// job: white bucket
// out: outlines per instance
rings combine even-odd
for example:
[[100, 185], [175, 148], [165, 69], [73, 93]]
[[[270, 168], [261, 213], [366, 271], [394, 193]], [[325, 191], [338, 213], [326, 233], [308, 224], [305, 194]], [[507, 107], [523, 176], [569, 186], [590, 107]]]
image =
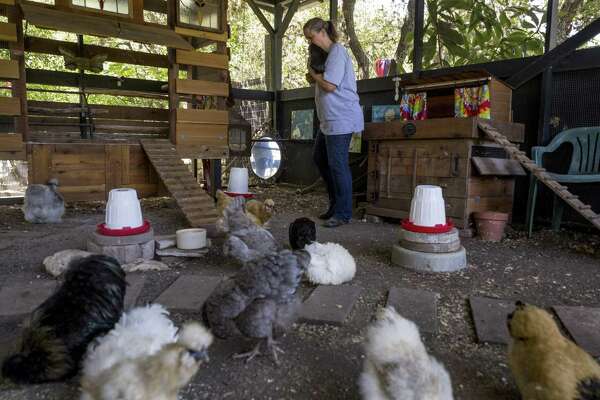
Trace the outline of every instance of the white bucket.
[[228, 188], [228, 192], [235, 193], [241, 193], [243, 194], [248, 193], [248, 172], [247, 168], [231, 168], [229, 179]]
[[140, 203], [137, 197], [137, 193], [135, 189], [123, 188], [114, 189], [109, 192], [109, 196], [106, 208], [105, 221], [106, 227], [110, 229], [136, 228], [142, 226], [144, 222], [143, 221]]
[[415, 192], [412, 199], [409, 219], [413, 224], [418, 226], [433, 227], [437, 225], [446, 225], [445, 204], [442, 195], [442, 190], [439, 186], [427, 185], [420, 185], [415, 188]]
[[200, 228], [193, 228], [189, 229], [176, 230], [176, 236], [177, 248], [185, 250], [198, 249], [206, 247], [207, 240], [206, 237], [206, 229]]

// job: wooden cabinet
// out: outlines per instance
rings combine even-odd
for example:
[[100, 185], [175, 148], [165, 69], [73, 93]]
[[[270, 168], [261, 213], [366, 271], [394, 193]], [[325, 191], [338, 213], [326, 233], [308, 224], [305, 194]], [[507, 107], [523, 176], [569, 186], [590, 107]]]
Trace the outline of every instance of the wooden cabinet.
[[[369, 142], [367, 199], [370, 203], [366, 213], [387, 217], [400, 218], [408, 217], [413, 190], [416, 185], [429, 184], [441, 186], [446, 204], [446, 214], [453, 219], [456, 226], [463, 228], [469, 227], [469, 218], [472, 212], [487, 210], [511, 212], [513, 200], [514, 176], [482, 175], [477, 171], [472, 163], [472, 157], [489, 157], [499, 160], [510, 161], [502, 148], [487, 140], [477, 126], [478, 118], [440, 118], [418, 121], [397, 121], [366, 124], [365, 139]], [[522, 142], [524, 135], [524, 125], [487, 120], [502, 131], [511, 141]]]

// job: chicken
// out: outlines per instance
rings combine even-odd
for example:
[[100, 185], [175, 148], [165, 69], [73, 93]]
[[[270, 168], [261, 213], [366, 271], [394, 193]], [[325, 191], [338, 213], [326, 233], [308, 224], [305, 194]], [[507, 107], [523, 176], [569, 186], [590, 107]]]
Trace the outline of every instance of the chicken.
[[523, 400], [600, 400], [600, 365], [588, 354], [574, 343], [563, 336], [554, 320], [548, 312], [534, 306], [517, 302], [515, 311], [508, 316], [508, 328], [512, 339], [508, 355], [510, 368], [515, 379]]
[[311, 68], [318, 74], [324, 73], [325, 69], [325, 64], [327, 59], [328, 53], [317, 45], [311, 43], [308, 50], [309, 52], [309, 59], [308, 63]]
[[304, 247], [310, 256], [310, 261], [305, 271], [305, 275], [309, 281], [315, 284], [332, 285], [338, 285], [349, 281], [353, 279], [356, 272], [356, 264], [354, 259], [350, 253], [345, 248], [338, 244], [334, 243], [327, 243], [323, 244], [314, 242]]
[[223, 216], [225, 208], [227, 207], [233, 198], [229, 196], [221, 190], [217, 190], [216, 193], [216, 203], [217, 211], [219, 216]]
[[263, 202], [253, 199], [246, 202], [245, 208], [247, 216], [249, 217], [252, 222], [259, 226], [266, 227], [273, 213], [275, 204], [272, 199], [267, 199]]
[[[207, 350], [213, 339], [212, 334], [203, 326], [195, 321], [184, 325], [178, 337], [176, 342], [168, 343], [152, 354], [133, 358], [125, 358], [99, 374], [92, 379], [84, 376], [82, 383], [82, 400], [177, 400], [177, 394], [194, 376], [203, 362], [208, 360]], [[132, 345], [137, 346], [133, 341]]]
[[154, 354], [167, 344], [175, 342], [177, 337], [177, 329], [168, 317], [168, 313], [161, 304], [155, 304], [148, 306], [135, 308], [122, 315], [119, 321], [109, 333], [98, 339], [88, 347], [87, 354], [83, 363], [83, 380], [92, 381], [103, 372], [113, 367], [120, 362], [126, 359], [133, 359]]
[[79, 365], [89, 343], [97, 337], [111, 330], [122, 314], [126, 287], [125, 274], [118, 263], [114, 258], [102, 255], [92, 255], [72, 262], [65, 274], [65, 281], [56, 292], [33, 311], [29, 326], [24, 329], [20, 351], [3, 362], [2, 371], [4, 376], [18, 383], [34, 383], [60, 380], [76, 375]]
[[366, 355], [363, 371], [359, 379], [360, 391], [364, 400], [453, 400], [450, 376], [442, 364], [428, 354], [420, 336], [417, 326], [412, 322], [402, 317], [390, 306], [378, 312], [377, 319], [368, 329], [366, 341], [364, 347]]
[[244, 211], [244, 198], [235, 196], [225, 209], [222, 224], [222, 229], [228, 234], [224, 244], [223, 251], [226, 256], [231, 256], [243, 263], [258, 259], [270, 253], [278, 251], [280, 247], [270, 232], [252, 222], [248, 217]]
[[25, 220], [31, 223], [60, 223], [65, 210], [65, 205], [63, 197], [56, 189], [58, 185], [58, 180], [52, 178], [46, 185], [40, 184], [32, 184], [27, 187], [24, 200], [23, 212]]
[[311, 219], [304, 217], [294, 220], [290, 225], [288, 231], [289, 235], [289, 239], [290, 245], [293, 250], [300, 250], [305, 248], [305, 246], [310, 244], [316, 241], [316, 228], [315, 224]]
[[[224, 281], [218, 285], [205, 302], [203, 308], [203, 319], [214, 335], [220, 338], [242, 337], [265, 340], [267, 348], [277, 364], [279, 362], [277, 352], [281, 351], [274, 339], [290, 327], [297, 318], [301, 302], [296, 290], [300, 284], [302, 273], [308, 262], [308, 255], [302, 251], [294, 252], [283, 250], [277, 253], [271, 253], [259, 259], [246, 263], [235, 276]], [[253, 351], [235, 356], [246, 357], [249, 361], [260, 353], [260, 340]]]

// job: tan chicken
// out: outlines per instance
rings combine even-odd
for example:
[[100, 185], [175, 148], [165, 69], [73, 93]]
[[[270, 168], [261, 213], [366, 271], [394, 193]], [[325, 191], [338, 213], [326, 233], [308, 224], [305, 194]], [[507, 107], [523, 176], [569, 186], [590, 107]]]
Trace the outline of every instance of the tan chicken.
[[247, 215], [256, 225], [260, 226], [265, 227], [272, 216], [274, 210], [275, 204], [272, 199], [267, 199], [263, 202], [253, 199], [246, 202], [245, 209]]

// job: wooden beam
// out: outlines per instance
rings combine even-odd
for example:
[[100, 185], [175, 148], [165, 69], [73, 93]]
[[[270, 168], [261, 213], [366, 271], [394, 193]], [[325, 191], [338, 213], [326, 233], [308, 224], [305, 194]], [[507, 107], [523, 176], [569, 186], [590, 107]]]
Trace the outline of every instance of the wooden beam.
[[[167, 56], [142, 52], [130, 51], [114, 48], [92, 45], [84, 45], [84, 57], [91, 57], [98, 54], [105, 54], [108, 56], [107, 61], [117, 62], [137, 65], [154, 66], [154, 67], [167, 68], [168, 64]], [[29, 52], [48, 54], [61, 55], [58, 46], [77, 52], [77, 44], [73, 42], [68, 42], [29, 36], [25, 38], [25, 50]]]
[[194, 37], [204, 39], [215, 42], [227, 42], [228, 38], [227, 32], [220, 33], [210, 32], [187, 28], [176, 26], [175, 28], [175, 32], [181, 35], [190, 37]]
[[24, 150], [23, 147], [24, 145], [21, 134], [0, 134], [0, 152], [19, 152]]
[[205, 53], [194, 51], [186, 51], [177, 49], [176, 54], [176, 62], [179, 64], [207, 67], [221, 69], [228, 69], [228, 56], [224, 54]]
[[17, 39], [16, 24], [12, 23], [0, 22], [0, 40], [4, 41], [15, 42], [17, 41]]
[[223, 145], [227, 146], [228, 142], [228, 125], [218, 124], [202, 124], [183, 122], [177, 122], [176, 126], [177, 134], [177, 144], [214, 145]]
[[137, 23], [142, 24], [144, 23], [143, 6], [144, 0], [131, 0], [130, 4], [131, 6], [131, 10], [130, 10], [133, 21]]
[[206, 124], [227, 125], [229, 122], [229, 112], [225, 110], [213, 110], [191, 109], [181, 109], [181, 108], [177, 110], [177, 122], [188, 122], [193, 123]]
[[556, 38], [558, 19], [558, 6], [559, 0], [547, 0], [546, 15], [546, 21], [545, 44], [545, 53], [557, 46], [556, 45]]
[[600, 33], [600, 16], [575, 35], [567, 39], [561, 44], [549, 51], [539, 58], [508, 79], [506, 83], [516, 89], [528, 81], [532, 79], [549, 67], [555, 65], [574, 51], [579, 47]]
[[27, 93], [25, 67], [24, 34], [23, 29], [23, 14], [20, 7], [11, 7], [7, 9], [7, 17], [9, 22], [15, 24], [16, 30], [16, 41], [9, 44], [9, 51], [11, 60], [17, 63], [18, 67], [18, 73], [19, 77], [12, 82], [11, 89], [11, 93], [14, 98], [18, 99], [19, 105], [19, 116], [15, 118], [15, 131], [22, 134], [24, 141], [29, 141], [29, 130], [27, 114]]
[[[179, 107], [179, 97], [176, 91], [176, 82], [178, 79], [179, 71], [179, 67], [176, 56], [177, 52], [174, 48], [168, 48], [168, 60], [169, 64], [168, 73], [168, 91], [169, 99], [168, 103], [169, 115], [169, 139], [171, 143], [177, 143], [177, 134], [176, 125], [177, 121], [176, 114]], [[177, 22], [178, 17], [177, 16], [178, 0], [167, 0], [167, 24], [170, 29], [174, 30]]]
[[229, 94], [229, 89], [227, 84], [222, 82], [217, 82], [183, 79], [176, 79], [176, 91], [180, 94], [189, 94], [213, 96], [218, 96], [227, 97]]
[[265, 28], [269, 34], [274, 35], [272, 34], [276, 34], [274, 29], [266, 18], [254, 0], [247, 0], [248, 5], [249, 5], [259, 20]]
[[277, 29], [277, 34], [282, 37], [285, 33], [294, 15], [298, 9], [299, 4], [300, 0], [293, 0], [293, 1], [289, 8], [288, 9], [279, 29]]
[[15, 4], [15, 0], [0, 0], [0, 4], [5, 5], [14, 6]]
[[19, 62], [16, 60], [0, 60], [0, 78], [9, 79], [19, 79], [20, 76], [19, 71]]

